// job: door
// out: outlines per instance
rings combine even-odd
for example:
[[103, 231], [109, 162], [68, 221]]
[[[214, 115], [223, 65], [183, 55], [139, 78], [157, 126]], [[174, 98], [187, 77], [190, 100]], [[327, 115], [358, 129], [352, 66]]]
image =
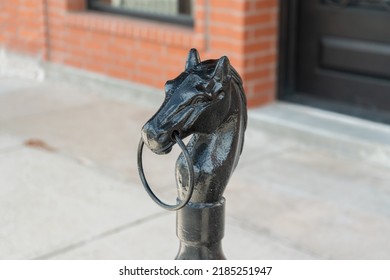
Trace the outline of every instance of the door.
[[[284, 7], [284, 16], [288, 18], [282, 21], [284, 32], [281, 38], [282, 50], [286, 53], [280, 57], [288, 61], [281, 64], [283, 70], [291, 73], [284, 73], [280, 87], [282, 92], [281, 97], [292, 101], [317, 106], [336, 111], [366, 118], [390, 124], [390, 0], [303, 0], [301, 1], [292, 1], [288, 8]], [[285, 34], [289, 32], [295, 34]]]

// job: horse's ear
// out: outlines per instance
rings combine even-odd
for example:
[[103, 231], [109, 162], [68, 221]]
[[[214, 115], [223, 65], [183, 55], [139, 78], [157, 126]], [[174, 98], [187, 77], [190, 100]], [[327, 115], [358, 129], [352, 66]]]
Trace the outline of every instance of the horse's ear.
[[230, 75], [230, 63], [228, 57], [224, 56], [218, 60], [218, 61], [214, 71], [212, 75], [212, 78], [219, 82], [223, 83], [226, 78]]
[[188, 70], [192, 68], [196, 65], [200, 63], [201, 62], [200, 57], [198, 51], [194, 48], [192, 48], [189, 52], [187, 60], [185, 66], [185, 70]]

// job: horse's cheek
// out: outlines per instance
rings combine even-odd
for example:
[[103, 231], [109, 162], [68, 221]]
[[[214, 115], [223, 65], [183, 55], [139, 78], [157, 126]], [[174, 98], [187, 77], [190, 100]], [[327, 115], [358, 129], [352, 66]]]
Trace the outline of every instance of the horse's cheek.
[[188, 170], [185, 159], [184, 158], [181, 154], [177, 159], [176, 164], [176, 171], [175, 169], [176, 176], [176, 180], [179, 188], [184, 188], [188, 187]]

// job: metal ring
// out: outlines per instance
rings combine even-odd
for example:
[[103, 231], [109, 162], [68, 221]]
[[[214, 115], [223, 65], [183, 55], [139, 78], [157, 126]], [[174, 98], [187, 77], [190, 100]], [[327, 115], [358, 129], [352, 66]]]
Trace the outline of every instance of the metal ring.
[[150, 187], [145, 177], [143, 169], [142, 158], [142, 154], [144, 142], [141, 136], [138, 148], [138, 169], [140, 177], [145, 189], [154, 202], [166, 210], [175, 211], [180, 209], [187, 205], [192, 196], [194, 188], [194, 168], [187, 149], [185, 145], [176, 133], [172, 134], [174, 135], [176, 141], [180, 147], [185, 157], [189, 174], [189, 186], [188, 190], [184, 199], [179, 201], [176, 205], [170, 205], [163, 202], [156, 196]]

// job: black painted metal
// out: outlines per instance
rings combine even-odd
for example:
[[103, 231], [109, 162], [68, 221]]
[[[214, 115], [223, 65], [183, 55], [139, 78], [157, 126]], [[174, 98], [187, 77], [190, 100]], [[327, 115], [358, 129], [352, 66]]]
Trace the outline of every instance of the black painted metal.
[[182, 208], [187, 205], [187, 204], [191, 198], [194, 188], [194, 169], [189, 155], [184, 143], [182, 141], [178, 136], [177, 133], [174, 133], [174, 137], [176, 142], [180, 147], [185, 157], [187, 165], [189, 177], [188, 178], [188, 184], [189, 186], [185, 196], [181, 201], [180, 199], [176, 205], [170, 205], [163, 202], [157, 197], [150, 187], [145, 176], [143, 169], [142, 154], [144, 143], [143, 139], [141, 138], [139, 143], [137, 159], [138, 159], [138, 169], [141, 180], [146, 190], [149, 195], [158, 205], [167, 210], [176, 211]]
[[175, 259], [226, 259], [222, 249], [221, 241], [224, 235], [225, 215], [225, 199], [222, 197], [220, 201], [212, 203], [190, 203], [185, 207], [177, 212], [177, 235], [180, 241], [179, 251]]
[[242, 151], [247, 120], [246, 100], [241, 78], [225, 56], [217, 60], [209, 60], [201, 62], [198, 53], [195, 49], [190, 49], [184, 72], [174, 79], [167, 82], [165, 86], [166, 97], [164, 102], [157, 112], [144, 126], [141, 133], [142, 139], [139, 146], [139, 155], [142, 149], [143, 143], [156, 154], [165, 154], [170, 152], [173, 145], [178, 141], [177, 136], [181, 139], [192, 136], [176, 163], [176, 172], [178, 199], [179, 203], [185, 201], [191, 191], [189, 162], [185, 154], [187, 150], [194, 169], [194, 190], [189, 201], [177, 212], [177, 235], [180, 240], [180, 248], [176, 259], [224, 259], [221, 242], [224, 234], [224, 217], [225, 201], [223, 194], [230, 177], [236, 167]]

